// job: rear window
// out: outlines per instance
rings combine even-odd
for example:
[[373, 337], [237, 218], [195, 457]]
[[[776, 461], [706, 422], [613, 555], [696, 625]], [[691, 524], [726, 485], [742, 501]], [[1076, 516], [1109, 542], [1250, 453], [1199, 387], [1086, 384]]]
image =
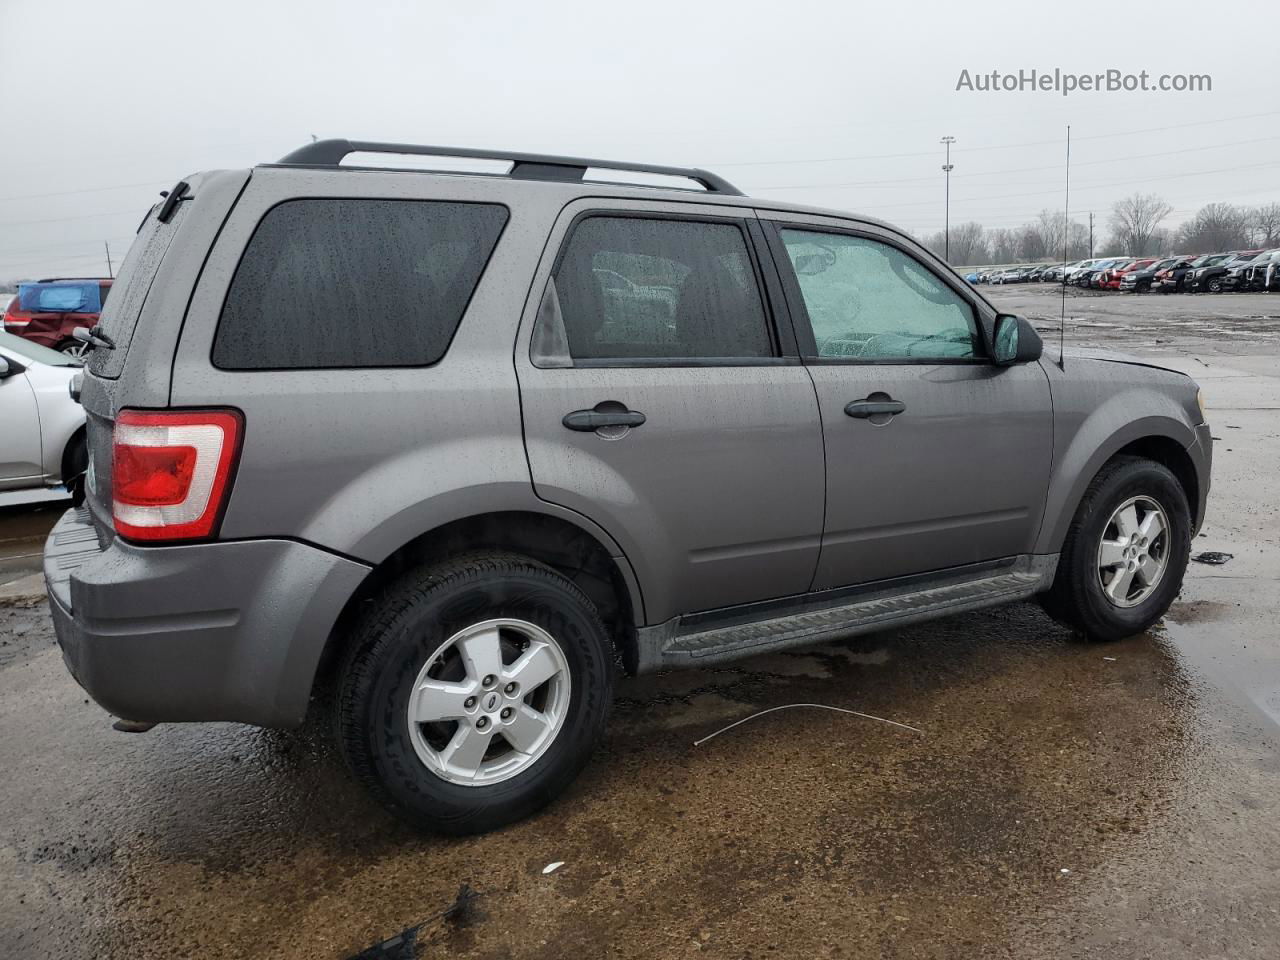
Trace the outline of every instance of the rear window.
[[18, 295], [18, 310], [35, 313], [60, 313], [97, 314], [102, 310], [99, 282], [59, 282], [20, 284]]
[[236, 370], [426, 366], [438, 362], [447, 350], [509, 215], [502, 205], [459, 202], [314, 198], [283, 202], [267, 212], [252, 236], [230, 286], [215, 337], [212, 360], [218, 368]]
[[95, 375], [113, 379], [120, 375], [144, 304], [161, 263], [191, 203], [179, 203], [168, 223], [159, 223], [150, 213], [144, 220], [110, 288], [113, 292], [108, 302], [103, 303], [101, 317], [96, 328], [115, 342], [115, 349], [96, 347], [89, 353], [88, 368]]

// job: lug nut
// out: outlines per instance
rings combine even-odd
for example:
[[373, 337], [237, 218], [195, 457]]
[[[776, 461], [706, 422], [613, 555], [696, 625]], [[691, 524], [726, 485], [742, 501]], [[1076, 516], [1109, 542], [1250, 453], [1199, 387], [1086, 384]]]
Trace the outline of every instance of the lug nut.
[[500, 714], [501, 719], [506, 720], [510, 719], [513, 714], [513, 710], [509, 707], [503, 709]]
[[464, 702], [464, 708], [469, 709], [474, 708], [477, 702], [477, 698], [475, 696], [471, 696], [466, 698]]
[[476, 728], [480, 731], [488, 727], [489, 721], [487, 717], [482, 716], [477, 720], [476, 724]]
[[514, 696], [519, 688], [516, 682], [509, 682], [504, 689], [504, 693], [509, 696]]
[[496, 677], [492, 675], [486, 675], [482, 681], [482, 685], [486, 688], [492, 687], [496, 682]]

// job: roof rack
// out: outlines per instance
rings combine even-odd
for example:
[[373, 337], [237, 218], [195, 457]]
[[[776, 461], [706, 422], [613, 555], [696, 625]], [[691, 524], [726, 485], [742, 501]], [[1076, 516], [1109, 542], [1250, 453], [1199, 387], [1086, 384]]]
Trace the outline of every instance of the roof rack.
[[699, 183], [708, 193], [743, 196], [742, 192], [724, 179], [706, 170], [646, 164], [516, 152], [405, 144], [327, 139], [306, 144], [282, 158], [277, 165], [294, 166], [337, 167], [346, 156], [356, 152], [510, 161], [513, 165], [506, 175], [514, 178], [568, 182], [582, 182], [588, 168], [630, 171], [684, 178]]

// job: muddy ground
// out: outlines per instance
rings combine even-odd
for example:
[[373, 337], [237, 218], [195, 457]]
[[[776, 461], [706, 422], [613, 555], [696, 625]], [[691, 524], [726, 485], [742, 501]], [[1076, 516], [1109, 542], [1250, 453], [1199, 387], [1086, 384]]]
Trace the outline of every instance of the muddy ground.
[[[164, 726], [144, 735], [117, 734], [64, 671], [41, 600], [3, 601], [0, 622], [0, 958], [347, 958], [440, 912], [466, 883], [475, 895], [455, 916], [429, 920], [417, 933], [421, 957], [1053, 957], [1270, 958], [1280, 955], [1280, 552], [1276, 478], [1280, 473], [1280, 297], [1073, 297], [1069, 302], [1070, 340], [1158, 356], [1201, 380], [1218, 440], [1209, 521], [1194, 549], [1232, 552], [1226, 566], [1192, 564], [1182, 596], [1161, 628], [1114, 645], [1081, 645], [1029, 603], [720, 668], [622, 681], [606, 745], [568, 795], [539, 817], [488, 836], [452, 841], [413, 834], [371, 804], [341, 770], [318, 720], [290, 734], [229, 725]], [[1001, 307], [1056, 323], [1056, 292], [1016, 286], [990, 292]], [[0, 515], [0, 547], [23, 556], [47, 514], [7, 507]], [[798, 707], [757, 718], [696, 747], [694, 741], [764, 708], [807, 701], [851, 709], [915, 726], [919, 733], [845, 714]]]

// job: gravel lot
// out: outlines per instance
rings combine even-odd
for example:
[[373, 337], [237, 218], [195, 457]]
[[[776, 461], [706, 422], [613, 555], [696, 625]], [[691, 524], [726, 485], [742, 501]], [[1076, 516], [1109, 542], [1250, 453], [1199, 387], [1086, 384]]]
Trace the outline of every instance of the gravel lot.
[[[543, 815], [490, 836], [451, 841], [414, 835], [372, 806], [342, 773], [319, 721], [290, 734], [222, 724], [160, 727], [145, 735], [116, 734], [65, 672], [41, 601], [0, 601], [0, 670], [0, 958], [345, 958], [416, 925], [422, 957], [1051, 957], [1274, 958], [1280, 951], [1280, 664], [1276, 478], [1280, 471], [1280, 296], [1072, 296], [1068, 301], [1068, 340], [1157, 356], [1202, 381], [1218, 441], [1209, 522], [1194, 548], [1235, 554], [1225, 567], [1192, 564], [1183, 594], [1162, 628], [1112, 646], [1079, 645], [1029, 603], [700, 672], [675, 673], [622, 682], [606, 746], [570, 794]], [[983, 290], [997, 304], [1055, 331], [1061, 303], [1056, 287]], [[849, 715], [797, 708], [760, 717], [695, 748], [693, 741], [763, 708], [801, 702], [829, 704], [911, 724], [919, 734]], [[0, 512], [0, 543], [36, 523], [29, 511]], [[477, 895], [453, 916], [428, 920], [453, 902], [464, 883]]]

